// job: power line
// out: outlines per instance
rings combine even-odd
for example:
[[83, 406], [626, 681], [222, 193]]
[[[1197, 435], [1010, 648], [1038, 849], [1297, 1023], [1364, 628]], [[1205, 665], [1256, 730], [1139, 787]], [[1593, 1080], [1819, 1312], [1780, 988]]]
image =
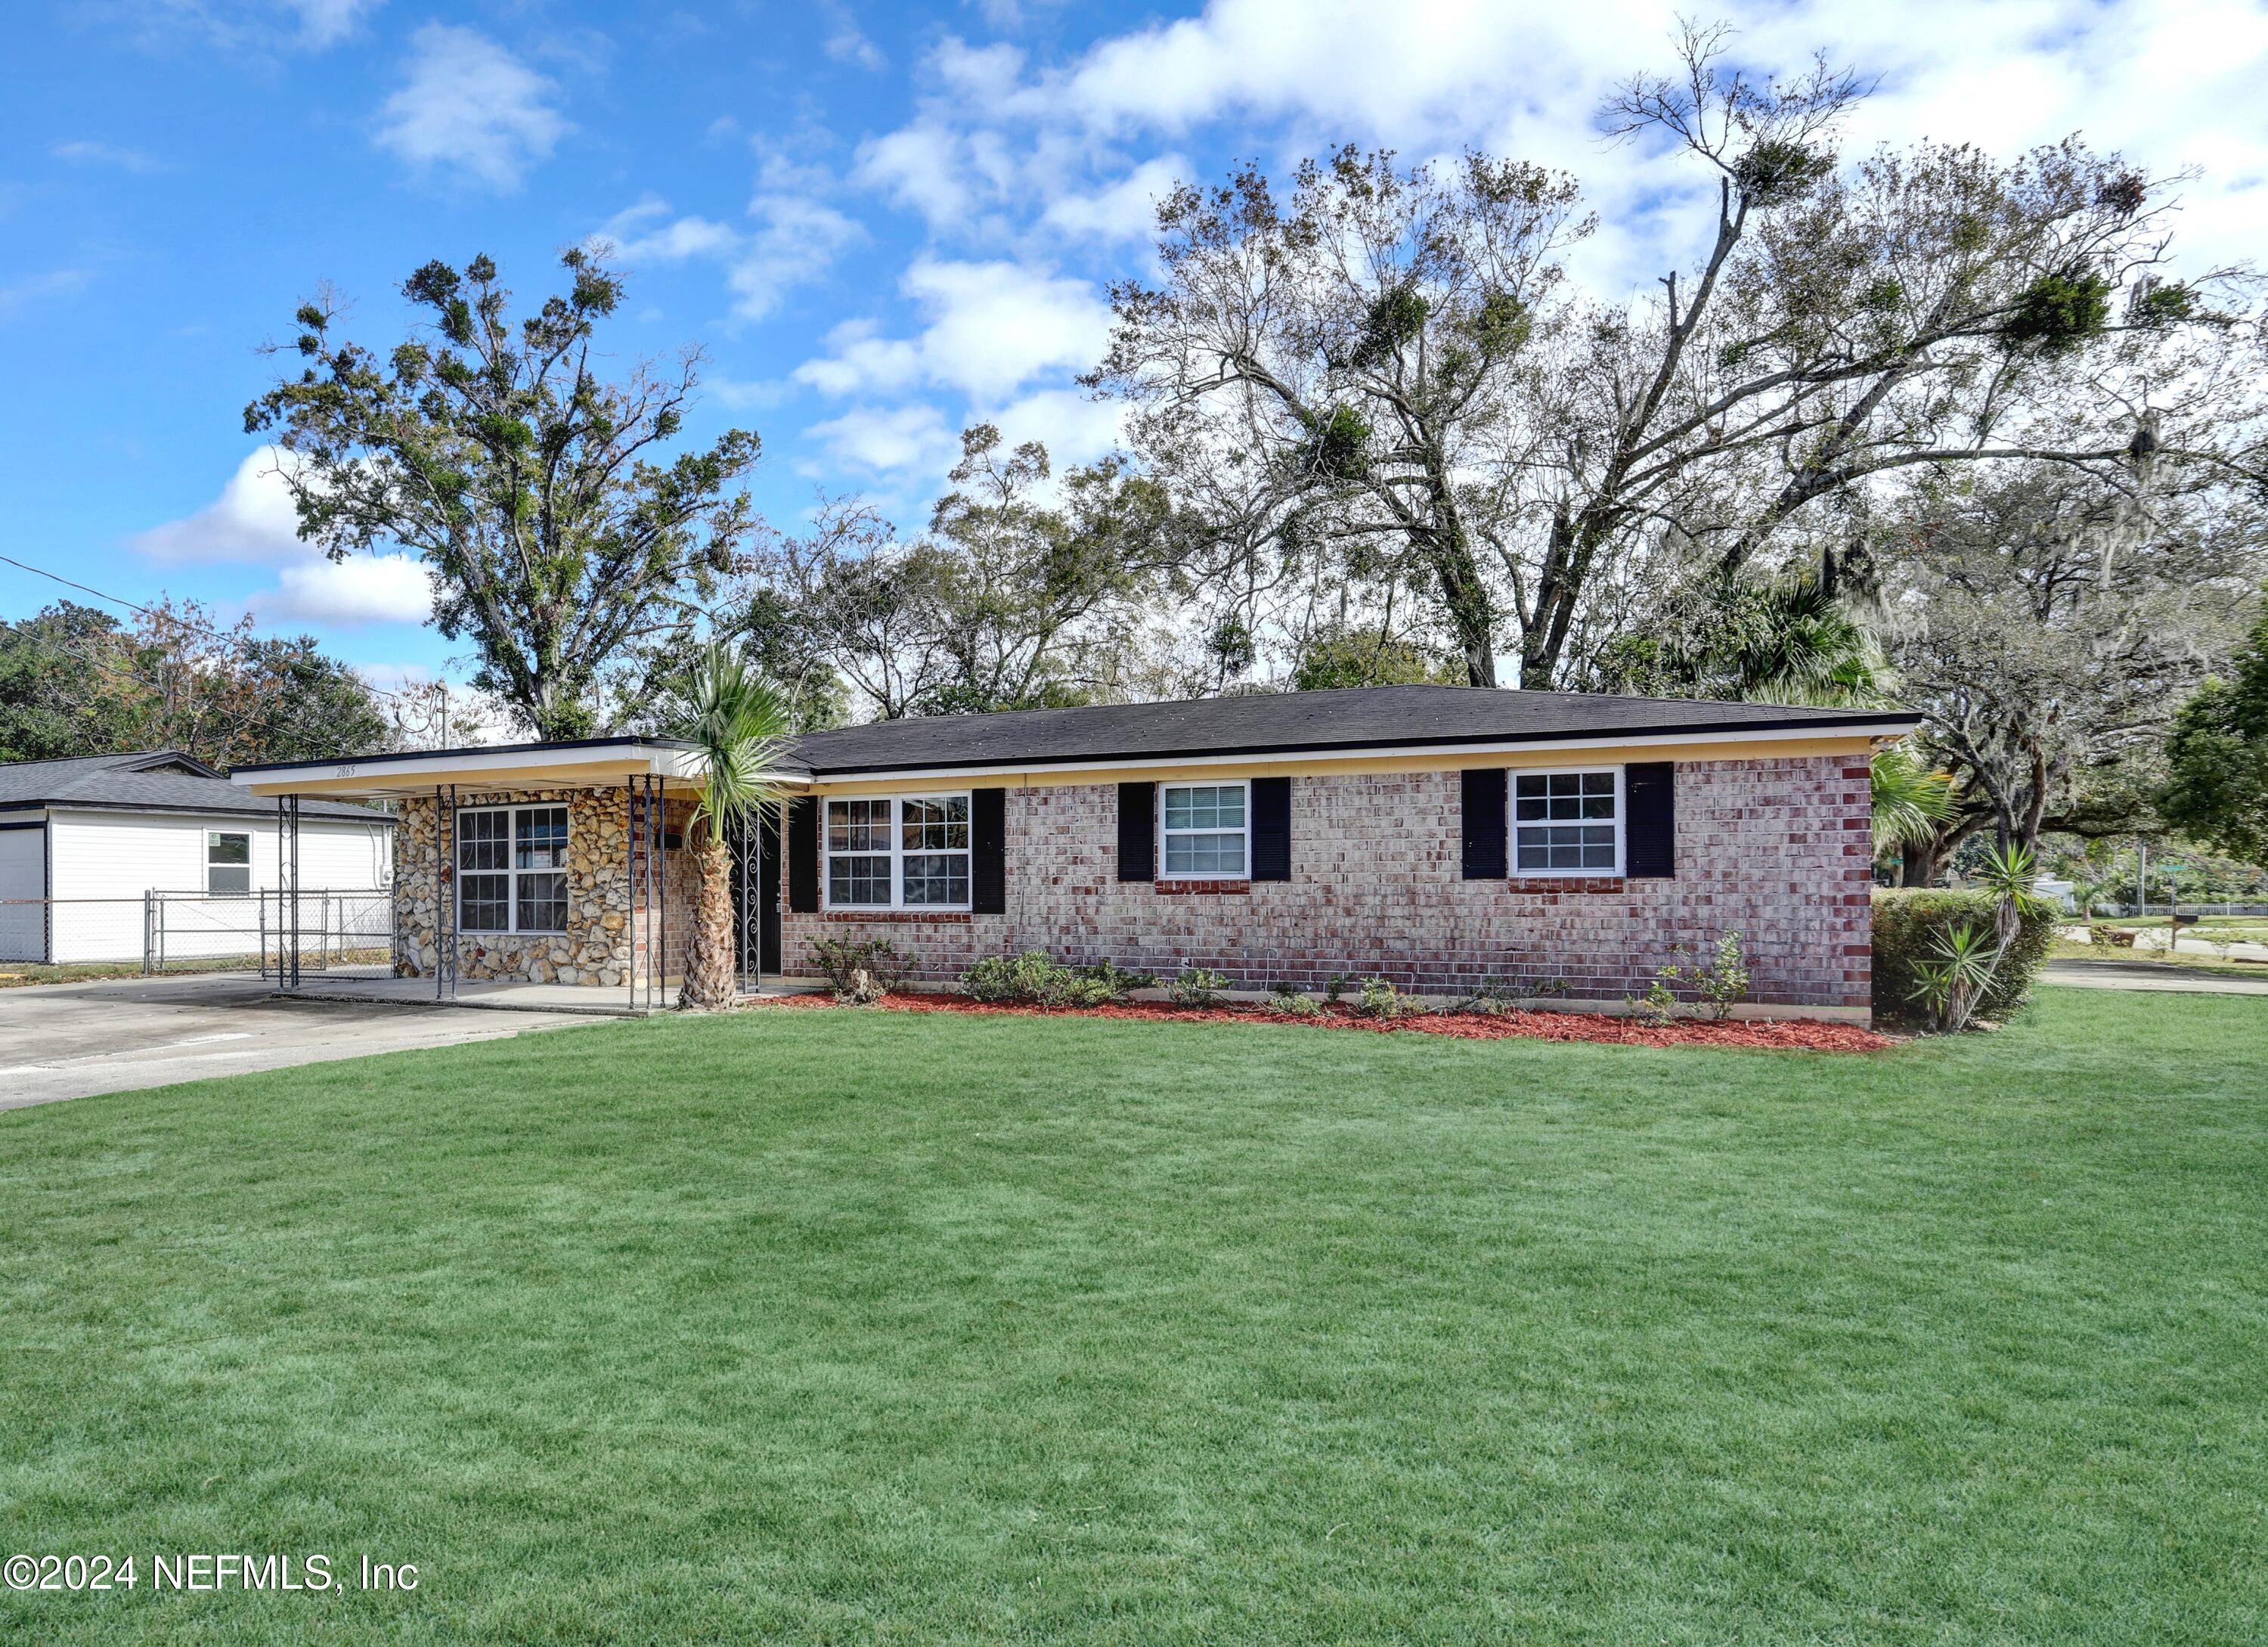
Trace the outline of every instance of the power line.
[[[0, 561], [151, 618], [159, 615], [157, 609], [103, 591], [1, 552]], [[209, 624], [193, 623], [170, 612], [166, 614], [170, 619], [210, 639], [225, 639], [225, 636]], [[11, 620], [0, 619], [35, 645], [46, 645], [76, 657], [56, 643], [28, 635], [21, 624]], [[377, 687], [364, 677], [361, 683], [372, 694], [389, 698], [402, 698], [403, 694]], [[105, 667], [99, 661], [80, 655], [77, 660], [96, 667]]]

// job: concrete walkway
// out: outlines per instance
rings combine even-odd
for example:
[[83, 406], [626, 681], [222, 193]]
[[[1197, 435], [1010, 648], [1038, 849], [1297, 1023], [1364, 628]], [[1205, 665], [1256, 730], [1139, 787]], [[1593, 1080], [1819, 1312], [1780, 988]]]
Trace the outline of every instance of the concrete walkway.
[[0, 1110], [74, 1097], [398, 1051], [494, 1039], [594, 1022], [586, 1016], [538, 1012], [491, 1013], [379, 1001], [359, 1004], [277, 999], [271, 986], [247, 973], [137, 979], [0, 989]]
[[2163, 961], [2055, 959], [2047, 962], [2041, 979], [2043, 983], [2083, 987], [2176, 993], [2196, 993], [2268, 996], [2268, 978], [2190, 969]]

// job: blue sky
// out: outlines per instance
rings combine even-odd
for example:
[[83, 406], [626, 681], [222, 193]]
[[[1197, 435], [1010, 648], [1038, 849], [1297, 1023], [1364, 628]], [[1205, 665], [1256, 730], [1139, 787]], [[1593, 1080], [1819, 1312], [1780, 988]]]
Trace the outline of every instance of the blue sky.
[[[166, 591], [317, 635], [381, 682], [444, 668], [452, 648], [418, 622], [420, 574], [384, 560], [334, 568], [306, 555], [239, 414], [270, 369], [256, 350], [323, 281], [350, 300], [350, 334], [388, 343], [405, 321], [394, 288], [420, 262], [489, 252], [523, 295], [548, 289], [560, 248], [601, 233], [618, 242], [634, 284], [611, 340], [624, 362], [697, 341], [709, 351], [710, 388], [695, 428], [755, 427], [767, 450], [753, 490], [772, 520], [792, 524], [820, 489], [865, 491], [910, 520], [938, 486], [963, 421], [985, 416], [1075, 462], [1107, 449], [1116, 425], [1071, 384], [1102, 344], [1108, 280], [1145, 269], [1148, 201], [1175, 176], [1212, 180], [1240, 158], [1278, 168], [1334, 139], [1388, 144], [1416, 158], [1476, 144], [1572, 169], [1609, 222], [1579, 272], [1602, 292], [1624, 293], [1678, 262], [1702, 225], [1697, 178], [1599, 142], [1588, 115], [1615, 78], [1665, 64], [1673, 7], [1654, 4], [1244, 0], [1151, 10], [1020, 0], [962, 4], [422, 3], [410, 0], [93, 0], [11, 7], [9, 96], [0, 103], [0, 537], [5, 552], [136, 600]], [[1966, 139], [2003, 152], [2079, 130], [2160, 168], [2198, 167], [2181, 232], [2191, 267], [2257, 256], [2268, 225], [2268, 6], [2185, 0], [2137, 5], [2041, 0], [1880, 0], [1879, 4], [1725, 4], [1745, 58], [1764, 69], [1798, 65], [1815, 48], [1883, 77], [1858, 140]], [[0, 565], [0, 616], [24, 616], [63, 591]]]

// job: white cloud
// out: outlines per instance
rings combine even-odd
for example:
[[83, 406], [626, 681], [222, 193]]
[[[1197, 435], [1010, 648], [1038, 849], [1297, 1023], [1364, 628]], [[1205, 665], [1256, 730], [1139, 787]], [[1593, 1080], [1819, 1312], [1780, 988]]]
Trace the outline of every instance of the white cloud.
[[146, 174], [166, 169], [163, 162], [142, 151], [97, 141], [78, 140], [57, 144], [49, 151], [55, 158], [74, 164], [113, 166], [133, 174]]
[[254, 595], [247, 605], [261, 619], [312, 622], [350, 626], [372, 623], [423, 624], [431, 615], [431, 575], [418, 561], [405, 554], [382, 555], [356, 554], [336, 562], [320, 558], [282, 569], [276, 588]]
[[261, 447], [244, 460], [214, 503], [184, 518], [141, 533], [130, 540], [133, 548], [155, 560], [174, 563], [224, 562], [271, 564], [306, 560], [315, 552], [297, 536], [297, 514], [280, 469], [292, 458], [279, 447]]
[[375, 11], [385, 0], [283, 0], [286, 9], [298, 16], [300, 42], [317, 50], [335, 42], [351, 33], [364, 14]]
[[1171, 153], [1147, 159], [1119, 181], [1093, 193], [1064, 195], [1049, 203], [1042, 219], [1065, 233], [1113, 241], [1144, 241], [1155, 233], [1157, 202], [1191, 174], [1182, 157]]
[[728, 225], [695, 216], [681, 217], [654, 228], [643, 226], [669, 215], [669, 203], [650, 193], [608, 221], [594, 238], [610, 242], [623, 259], [635, 263], [670, 262], [727, 252], [738, 242], [735, 232]]
[[878, 70], [886, 66], [886, 59], [871, 40], [861, 31], [848, 7], [836, 0], [828, 0], [821, 9], [834, 27], [822, 46], [829, 58], [870, 70]]
[[115, 19], [126, 29], [152, 42], [182, 33], [193, 33], [224, 49], [264, 52], [291, 48], [321, 50], [352, 34], [364, 17], [376, 11], [386, 0], [108, 0], [85, 8], [98, 17]]
[[1122, 443], [1124, 407], [1117, 403], [1095, 401], [1084, 390], [1060, 388], [1039, 391], [1003, 407], [982, 420], [995, 423], [1009, 447], [1032, 439], [1046, 445], [1056, 471], [1097, 460]]
[[901, 286], [929, 319], [916, 340], [882, 338], [869, 323], [851, 322], [830, 335], [834, 352], [798, 367], [796, 380], [832, 395], [904, 388], [917, 383], [957, 389], [982, 400], [1005, 397], [1035, 378], [1051, 372], [1085, 370], [1098, 359], [1108, 337], [1111, 310], [1090, 283], [1006, 262], [950, 262], [923, 256], [908, 270]]
[[[727, 263], [729, 284], [737, 295], [734, 312], [744, 319], [761, 319], [776, 308], [788, 292], [821, 276], [850, 247], [865, 238], [864, 227], [837, 210], [804, 194], [768, 190], [757, 194], [747, 209], [755, 226], [747, 230], [694, 215], [669, 218], [668, 203], [650, 194], [611, 219], [595, 237], [613, 243], [621, 255], [632, 264], [713, 257]], [[767, 166], [767, 177], [780, 174], [782, 168]]]
[[[1475, 145], [1574, 172], [1607, 226], [1578, 261], [1578, 272], [1611, 294], [1650, 284], [1664, 267], [1686, 260], [1711, 224], [1697, 167], [1666, 171], [1642, 148], [1606, 144], [1594, 121], [1602, 97], [1631, 74], [1668, 69], [1679, 7], [1656, 0], [1603, 0], [1573, 8], [1528, 0], [1211, 0], [1197, 15], [1133, 26], [1060, 63], [1029, 65], [1010, 48], [943, 41], [924, 64], [932, 86], [908, 122], [861, 145], [857, 179], [926, 218], [935, 235], [1012, 241], [1034, 226], [1133, 240], [1144, 194], [1172, 160], [1157, 150], [1201, 130], [1286, 171], [1286, 159], [1342, 140], [1391, 146], [1414, 159]], [[1922, 139], [1977, 143], [2002, 156], [2078, 131], [2161, 173], [2199, 167], [2180, 230], [2185, 258], [2219, 263], [2251, 256], [2268, 225], [2268, 141], [2255, 89], [2268, 70], [2268, 11], [2244, 0], [1900, 0], [1863, 8], [1841, 0], [1728, 0], [1705, 14], [1733, 23], [1737, 61], [1761, 73], [1801, 71], [1815, 49], [1882, 80], [1851, 122], [1851, 151]]]
[[415, 33], [408, 82], [387, 101], [377, 141], [423, 175], [453, 175], [501, 192], [517, 188], [530, 166], [546, 158], [572, 127], [554, 106], [558, 86], [488, 38], [467, 28], [430, 23]]
[[942, 120], [924, 118], [860, 145], [853, 176], [864, 185], [879, 189], [898, 203], [921, 213], [933, 224], [947, 223], [966, 215], [972, 206], [972, 190], [963, 174], [962, 135]]
[[772, 311], [789, 290], [818, 277], [846, 250], [865, 238], [863, 227], [843, 213], [814, 200], [794, 195], [760, 195], [749, 209], [760, 225], [732, 266], [729, 281], [739, 298], [734, 311], [745, 318], [758, 319]]
[[64, 296], [84, 288], [92, 277], [88, 270], [63, 268], [25, 278], [0, 286], [0, 320], [44, 299]]
[[264, 619], [351, 624], [377, 622], [423, 623], [431, 616], [431, 582], [422, 565], [406, 554], [357, 554], [335, 564], [296, 535], [297, 516], [281, 468], [296, 461], [289, 452], [269, 445], [243, 459], [214, 502], [188, 516], [136, 535], [129, 546], [155, 561], [173, 564], [240, 564], [276, 567], [276, 586], [251, 596], [247, 606]]
[[861, 407], [808, 428], [806, 436], [819, 442], [837, 463], [871, 471], [944, 470], [958, 454], [958, 439], [938, 408], [921, 402], [887, 409]]

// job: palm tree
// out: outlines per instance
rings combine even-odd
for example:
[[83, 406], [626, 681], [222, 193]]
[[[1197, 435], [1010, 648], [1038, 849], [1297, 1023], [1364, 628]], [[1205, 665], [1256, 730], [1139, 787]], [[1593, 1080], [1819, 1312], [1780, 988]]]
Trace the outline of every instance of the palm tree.
[[698, 885], [686, 970], [679, 1003], [681, 1008], [716, 1009], [731, 1006], [736, 995], [735, 931], [728, 837], [733, 826], [777, 803], [779, 789], [769, 772], [792, 724], [786, 699], [776, 688], [723, 646], [711, 643], [698, 660], [688, 684], [688, 711], [678, 733], [696, 745], [703, 793], [693, 814], [688, 844], [696, 859]]
[[1877, 859], [1888, 857], [1907, 847], [1933, 841], [1941, 825], [1955, 811], [1949, 777], [1930, 770], [1904, 745], [1894, 745], [1875, 755], [1871, 766], [1874, 847]]
[[1836, 706], [1867, 706], [1885, 700], [1893, 682], [1879, 644], [1845, 604], [1808, 572], [1771, 578], [1712, 576], [1667, 602], [1648, 632], [1610, 647], [1599, 666], [1611, 690], [1653, 695]]

